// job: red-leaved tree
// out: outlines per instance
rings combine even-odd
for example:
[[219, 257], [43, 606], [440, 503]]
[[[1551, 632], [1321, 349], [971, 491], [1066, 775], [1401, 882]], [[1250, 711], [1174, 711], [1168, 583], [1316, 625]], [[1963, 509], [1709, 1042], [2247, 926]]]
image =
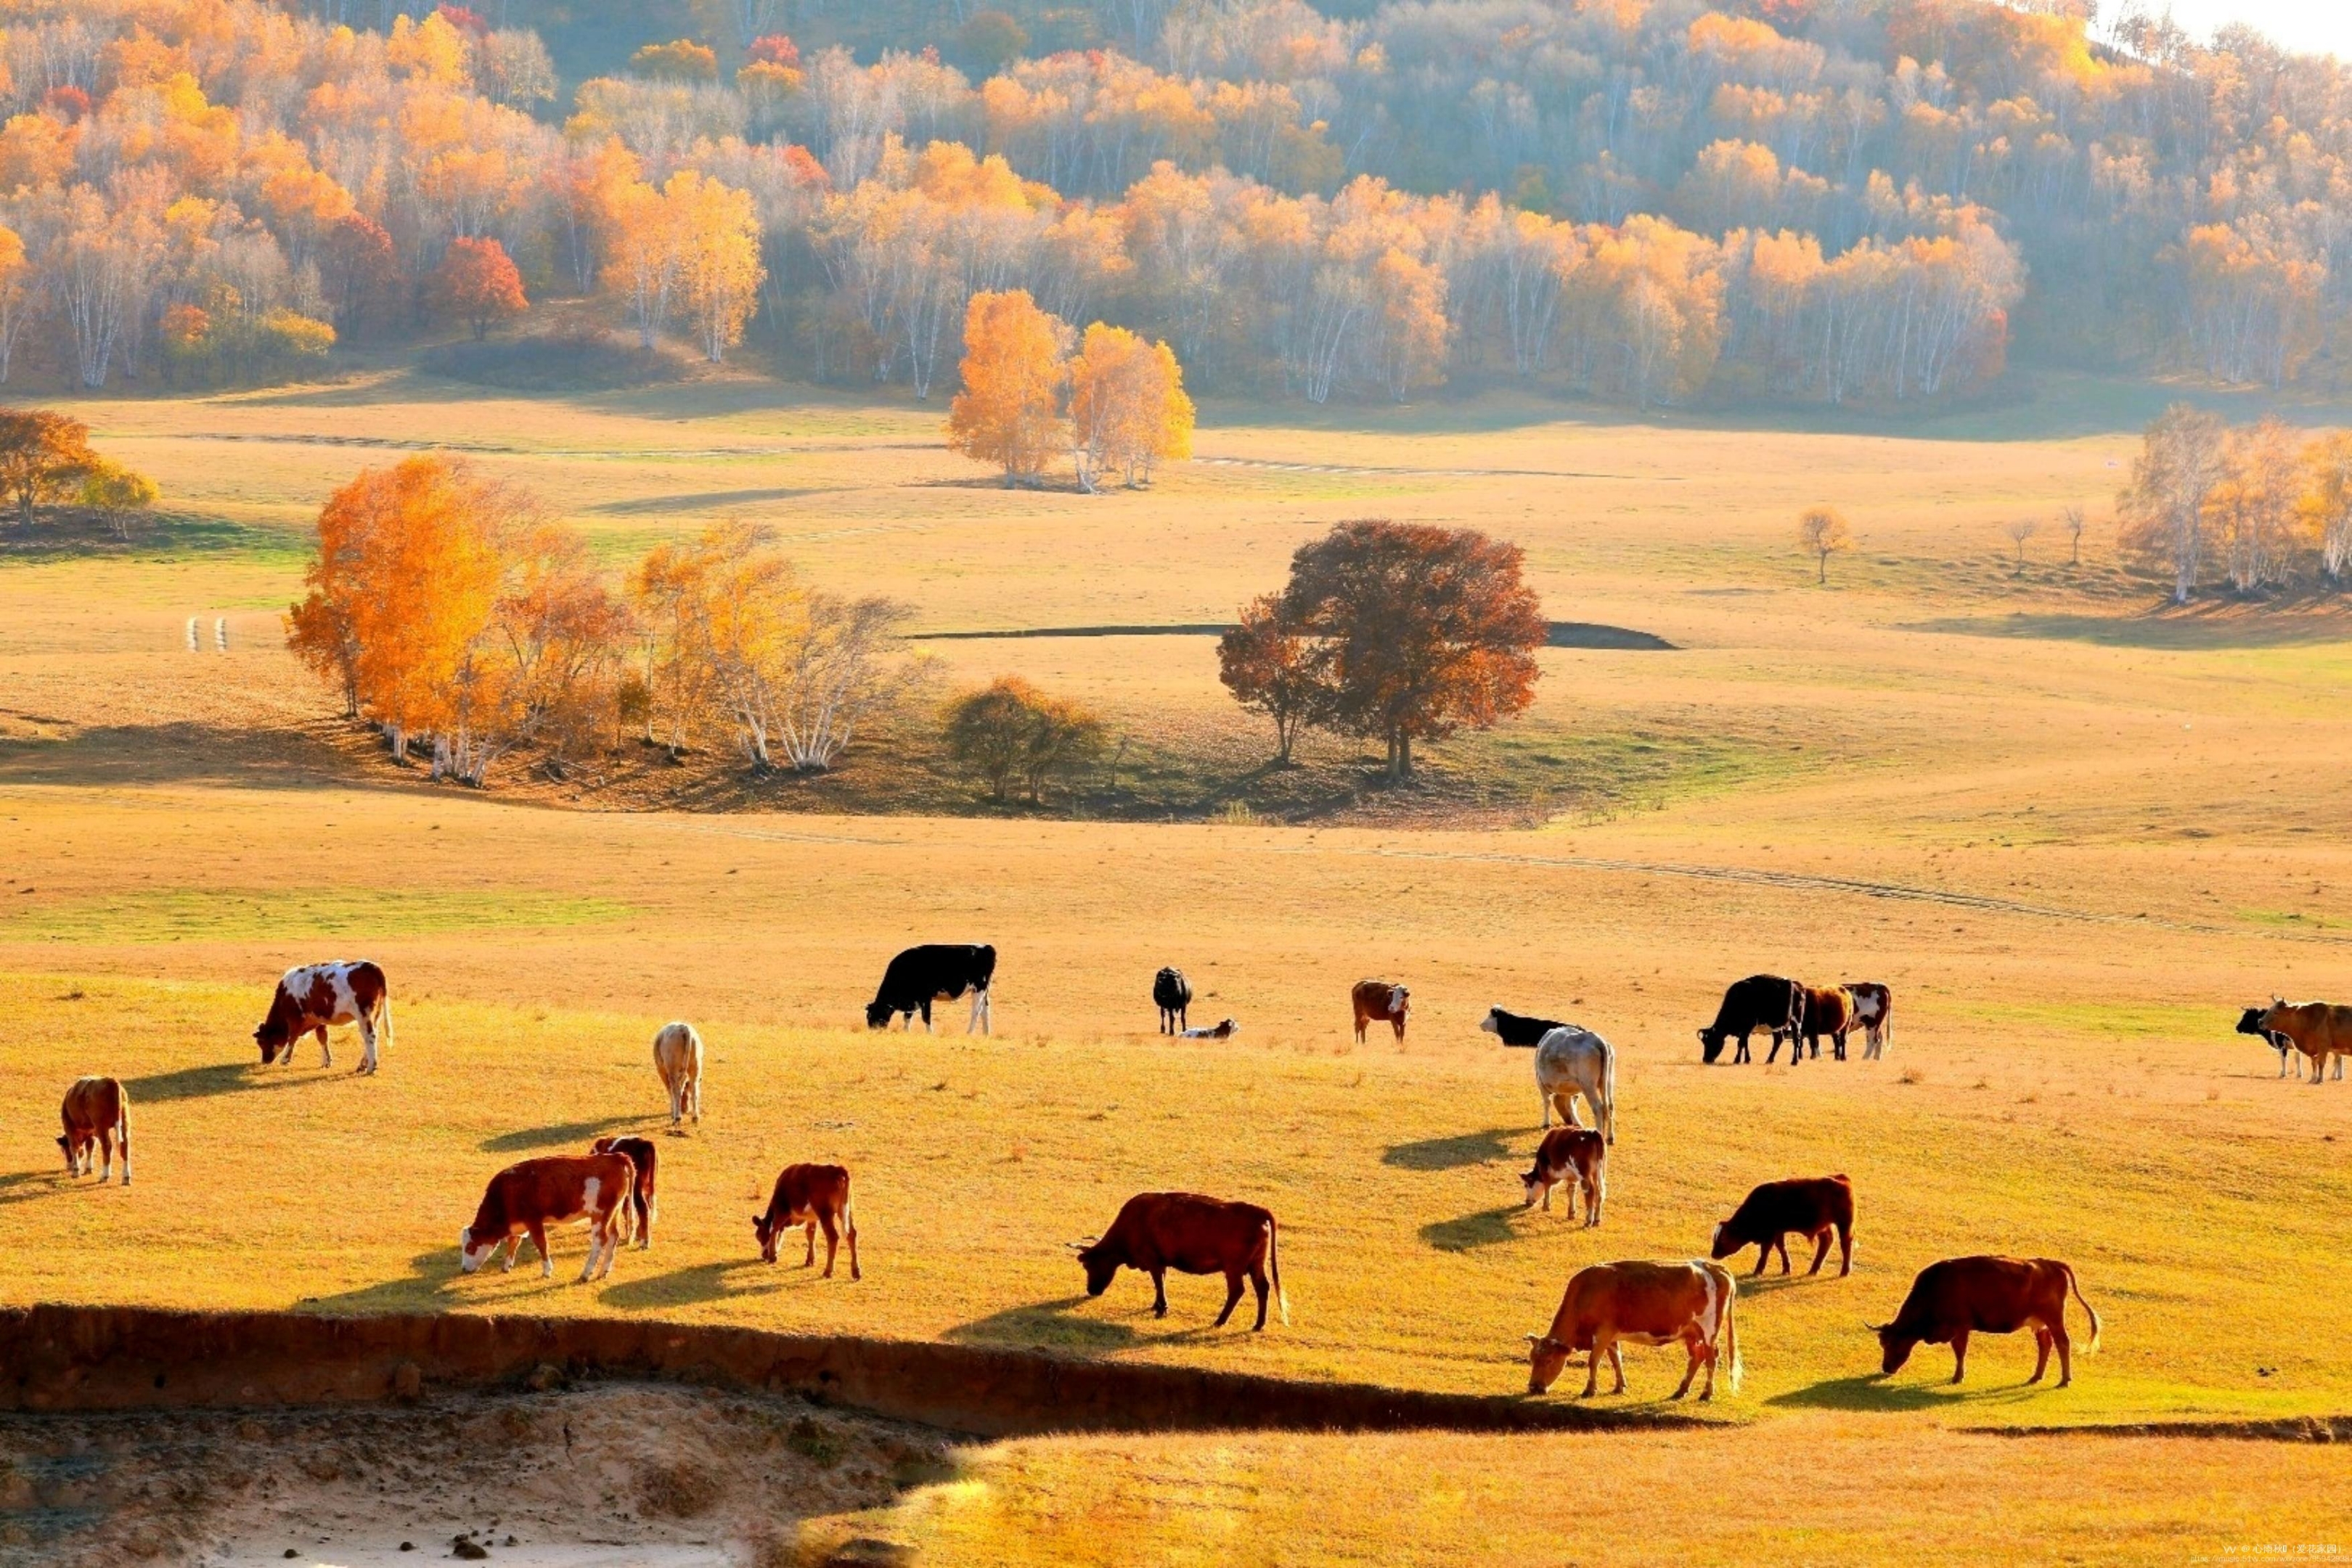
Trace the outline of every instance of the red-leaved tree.
[[484, 340], [496, 321], [526, 312], [529, 303], [519, 270], [499, 242], [494, 238], [458, 238], [453, 240], [431, 280], [430, 296], [437, 310], [467, 321], [477, 341]]

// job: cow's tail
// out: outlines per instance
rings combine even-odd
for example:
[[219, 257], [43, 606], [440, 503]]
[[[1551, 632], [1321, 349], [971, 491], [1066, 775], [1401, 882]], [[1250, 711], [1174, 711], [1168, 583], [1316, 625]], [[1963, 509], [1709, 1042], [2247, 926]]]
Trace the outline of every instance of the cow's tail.
[[2101, 1337], [2101, 1323], [2098, 1314], [2080, 1291], [2079, 1284], [2071, 1265], [2061, 1265], [2065, 1268], [2069, 1289], [2076, 1301], [2081, 1305], [2090, 1320], [2092, 1333], [2086, 1348], [2087, 1352], [2095, 1352], [2099, 1349]]
[[1729, 1389], [1736, 1394], [1740, 1389], [1744, 1370], [1739, 1349], [1735, 1310], [1738, 1295], [1738, 1280], [1730, 1272], [1717, 1268], [1718, 1279], [1724, 1291], [1721, 1327], [1722, 1342], [1728, 1351], [1730, 1359], [1727, 1375]]
[[388, 1048], [394, 1044], [393, 1013], [388, 982], [380, 994], [378, 1008], [378, 1026], [382, 1038], [383, 1047]]
[[1278, 1222], [1269, 1215], [1268, 1228], [1268, 1265], [1277, 1305], [1280, 1321], [1285, 1327], [1290, 1326], [1291, 1317], [1287, 1298], [1281, 1282], [1278, 1259]]

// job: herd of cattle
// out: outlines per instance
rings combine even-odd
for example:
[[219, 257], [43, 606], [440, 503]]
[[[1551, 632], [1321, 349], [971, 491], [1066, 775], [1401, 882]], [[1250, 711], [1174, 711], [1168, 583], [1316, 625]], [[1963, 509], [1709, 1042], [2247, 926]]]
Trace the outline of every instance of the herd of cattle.
[[[1788, 1276], [1791, 1234], [1817, 1245], [1808, 1277], [1820, 1273], [1834, 1238], [1843, 1278], [1851, 1271], [1855, 1197], [1843, 1173], [1762, 1184], [1715, 1228], [1707, 1259], [1597, 1263], [1572, 1276], [1548, 1331], [1530, 1336], [1530, 1393], [1546, 1392], [1573, 1353], [1588, 1357], [1584, 1396], [1594, 1395], [1604, 1362], [1624, 1391], [1621, 1343], [1683, 1344], [1688, 1360], [1677, 1400], [1705, 1368], [1700, 1400], [1710, 1399], [1721, 1354], [1735, 1392], [1742, 1376], [1735, 1317], [1737, 1281], [1721, 1261], [1753, 1245], [1759, 1276], [1776, 1250]], [[657, 1146], [646, 1137], [604, 1137], [582, 1154], [527, 1159], [493, 1175], [471, 1223], [460, 1232], [460, 1268], [471, 1274], [501, 1252], [510, 1271], [527, 1236], [551, 1277], [548, 1227], [583, 1222], [591, 1237], [582, 1282], [607, 1277], [623, 1245], [649, 1248], [656, 1209]], [[1272, 1300], [1287, 1325], [1276, 1216], [1265, 1207], [1183, 1193], [1140, 1193], [1129, 1200], [1104, 1235], [1074, 1244], [1090, 1297], [1100, 1297], [1122, 1267], [1151, 1277], [1156, 1316], [1167, 1315], [1166, 1272], [1223, 1276], [1227, 1290], [1220, 1328], [1252, 1286], [1261, 1331]], [[2055, 1347], [2063, 1387], [2071, 1382], [2071, 1342], [2063, 1321], [2069, 1295], [2088, 1313], [2095, 1351], [2101, 1324], [2065, 1262], [1985, 1256], [1943, 1259], [1920, 1271], [1895, 1318], [1876, 1327], [1885, 1373], [1898, 1372], [1919, 1342], [1950, 1344], [1959, 1384], [1971, 1334], [2033, 1331], [2039, 1383]], [[1549, 1209], [1553, 1188], [1566, 1186], [1567, 1217], [1601, 1224], [1609, 1147], [1616, 1142], [1614, 1048], [1591, 1029], [1493, 1007], [1478, 1026], [1507, 1046], [1532, 1049], [1545, 1133], [1522, 1184], [1523, 1207]], [[1708, 1065], [1736, 1038], [1735, 1063], [1749, 1062], [1748, 1036], [1763, 1028], [1799, 1062], [1827, 1034], [1840, 1060], [1852, 1028], [1865, 1031], [1865, 1059], [1880, 1058], [1891, 1036], [1891, 992], [1876, 982], [1819, 989], [1761, 973], [1733, 984], [1700, 1039]], [[289, 970], [254, 1035], [264, 1065], [291, 1060], [296, 1041], [314, 1035], [330, 1067], [329, 1027], [356, 1025], [363, 1046], [359, 1073], [373, 1073], [393, 1033], [388, 984], [378, 964], [352, 961]], [[924, 944], [896, 955], [865, 1016], [871, 1029], [920, 1015], [929, 1029], [934, 1003], [972, 997], [967, 1030], [989, 1031], [996, 951], [990, 945]], [[751, 1220], [761, 1259], [773, 1264], [786, 1232], [802, 1229], [809, 1268], [820, 1229], [826, 1242], [825, 1279], [845, 1238], [852, 1280], [861, 1279], [848, 1170], [836, 1164], [793, 1163], [778, 1175], [768, 1207]], [[89, 1076], [69, 1087], [61, 1108], [67, 1172], [110, 1181], [119, 1142], [125, 1186], [131, 1179], [128, 1096], [118, 1079]], [[2244, 1011], [2236, 1028], [2275, 1047], [2309, 1058], [2315, 1085], [2334, 1056], [2338, 1080], [2352, 1047], [2352, 1008], [2276, 1001]], [[673, 1021], [653, 1041], [674, 1132], [702, 1119], [703, 1041], [690, 1024]], [[1382, 1021], [1403, 1041], [1411, 1003], [1406, 985], [1367, 979], [1351, 990], [1356, 1039]], [[1150, 987], [1164, 1034], [1229, 1038], [1236, 1023], [1189, 1028], [1192, 987], [1180, 970], [1162, 968]]]

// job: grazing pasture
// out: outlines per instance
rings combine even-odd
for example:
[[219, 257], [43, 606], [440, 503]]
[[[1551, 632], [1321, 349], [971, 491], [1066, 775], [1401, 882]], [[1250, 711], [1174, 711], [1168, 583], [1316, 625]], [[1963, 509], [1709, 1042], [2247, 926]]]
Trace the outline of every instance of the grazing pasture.
[[[2102, 388], [2053, 383], [2047, 421], [1956, 416], [1904, 435], [1591, 418], [1515, 398], [1309, 421], [1209, 406], [1194, 461], [1138, 496], [1005, 491], [937, 446], [938, 415], [732, 379], [570, 400], [480, 394], [391, 367], [336, 387], [79, 406], [101, 439], [163, 482], [170, 519], [120, 550], [0, 537], [0, 1198], [13, 1248], [0, 1300], [635, 1315], [1019, 1346], [1287, 1375], [1507, 1394], [1575, 1268], [1616, 1258], [1691, 1258], [1758, 1182], [1843, 1170], [1857, 1195], [1853, 1272], [1742, 1292], [1743, 1387], [1707, 1408], [1727, 1431], [1605, 1436], [1042, 1439], [966, 1454], [960, 1475], [865, 1520], [950, 1562], [1217, 1558], [1255, 1541], [1265, 1561], [1730, 1560], [1782, 1491], [1789, 1444], [1829, 1478], [1799, 1528], [1822, 1559], [1931, 1559], [2001, 1525], [2056, 1549], [2100, 1499], [2098, 1556], [2175, 1560], [2192, 1545], [2328, 1539], [2326, 1453], [2189, 1439], [1989, 1436], [1962, 1429], [2352, 1414], [2352, 1352], [2333, 1304], [2352, 1297], [2352, 1087], [2278, 1080], [2276, 1056], [2231, 1025], [2273, 994], [2351, 1001], [2352, 624], [2327, 604], [2154, 613], [2095, 521], [2081, 571], [2038, 558], [2013, 574], [2000, 521], [2111, 493], [2133, 443], [2095, 417]], [[1270, 745], [1217, 688], [1213, 639], [1196, 633], [937, 640], [942, 687], [1012, 672], [1103, 708], [1150, 778], [1040, 813], [984, 811], [971, 785], [868, 752], [832, 781], [745, 784], [658, 812], [593, 809], [656, 798], [525, 781], [478, 794], [391, 767], [278, 647], [274, 612], [298, 595], [302, 523], [359, 465], [441, 442], [539, 491], [612, 562], [729, 512], [774, 523], [819, 585], [906, 597], [927, 633], [1213, 625], [1279, 579], [1296, 544], [1350, 515], [1473, 524], [1522, 542], [1549, 616], [1652, 632], [1675, 650], [1549, 647], [1536, 710], [1515, 728], [1432, 748], [1421, 791], [1382, 791], [1352, 742], [1308, 738], [1310, 790], [1253, 795]], [[498, 1168], [627, 1133], [661, 1140], [661, 1243], [583, 1287], [578, 1227], [558, 1235], [556, 1274], [458, 1274], [457, 1236]], [[2027, 1387], [2032, 1336], [1979, 1339], [1958, 1390], [1939, 1351], [1882, 1380], [1873, 1336], [1927, 1261], [1988, 1250], [2069, 1260], [2106, 1329], [2067, 1391]], [[1292, 1324], [1212, 1331], [1219, 1281], [1172, 1275], [1164, 1322], [1134, 1275], [1091, 1301], [1069, 1251], [1138, 1191], [1175, 1189], [1262, 1204], [1277, 1215]], [[1477, 1028], [1492, 1005], [1592, 1027], [1618, 1051], [1606, 1223], [1593, 1230], [1519, 1205], [1538, 1131], [1531, 1058]], [[1757, 972], [1891, 986], [1903, 1024], [1882, 1060], [1702, 1068], [1696, 1040], [1728, 982]], [[356, 1079], [357, 1040], [264, 1071], [251, 1035], [289, 965], [363, 957], [383, 965], [399, 1016], [379, 1075]], [[994, 944], [993, 1037], [859, 1028], [889, 956], [922, 942]], [[751, 1221], [789, 1163], [850, 1168], [865, 1278], [760, 1263]], [[82, 1073], [121, 1078], [138, 1110], [139, 1184], [75, 1187], [56, 1153], [58, 1095]], [[677, 1139], [646, 1042], [671, 1017], [702, 1033], [709, 1111]], [[1818, 500], [1846, 510], [1858, 542], [1816, 589], [1792, 520]], [[1355, 1043], [1349, 987], [1371, 974], [1411, 989], [1411, 1029]], [[1170, 963], [1233, 1039], [1160, 1036], [1150, 980]], [[1683, 1358], [1631, 1347], [1623, 1407], [1662, 1405]], [[229, 649], [185, 650], [187, 617], [226, 617]]]

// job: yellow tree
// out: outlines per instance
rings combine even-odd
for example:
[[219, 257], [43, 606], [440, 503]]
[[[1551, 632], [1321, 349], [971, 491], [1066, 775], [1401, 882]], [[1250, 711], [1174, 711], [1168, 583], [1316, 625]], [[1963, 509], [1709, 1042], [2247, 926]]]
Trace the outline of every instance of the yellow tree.
[[1148, 481], [1151, 467], [1158, 459], [1189, 455], [1195, 410], [1182, 387], [1181, 367], [1166, 342], [1150, 342], [1126, 330], [1097, 321], [1087, 328], [1079, 353], [1071, 364], [1071, 423], [1081, 485], [1093, 493], [1103, 472], [1121, 468], [1130, 487]]
[[1852, 548], [1851, 530], [1843, 514], [1829, 507], [1815, 507], [1803, 511], [1799, 520], [1798, 535], [1801, 547], [1817, 558], [1818, 583], [1826, 585], [1826, 563], [1831, 555]]
[[670, 211], [670, 229], [677, 247], [677, 279], [688, 310], [693, 313], [703, 351], [710, 363], [720, 363], [727, 348], [740, 342], [766, 272], [761, 259], [760, 226], [751, 194], [683, 169], [672, 176], [664, 190], [663, 203]]
[[1048, 458], [1066, 445], [1066, 424], [1061, 414], [1061, 394], [1069, 378], [1066, 324], [1037, 308], [1026, 289], [974, 293], [967, 307], [961, 374], [963, 388], [952, 401], [947, 429], [950, 448], [1003, 468], [1009, 486], [1037, 481]]
[[2318, 541], [2324, 574], [2332, 586], [2341, 587], [2352, 559], [2352, 432], [2334, 431], [2312, 443], [2305, 450], [2306, 484], [2297, 510]]

